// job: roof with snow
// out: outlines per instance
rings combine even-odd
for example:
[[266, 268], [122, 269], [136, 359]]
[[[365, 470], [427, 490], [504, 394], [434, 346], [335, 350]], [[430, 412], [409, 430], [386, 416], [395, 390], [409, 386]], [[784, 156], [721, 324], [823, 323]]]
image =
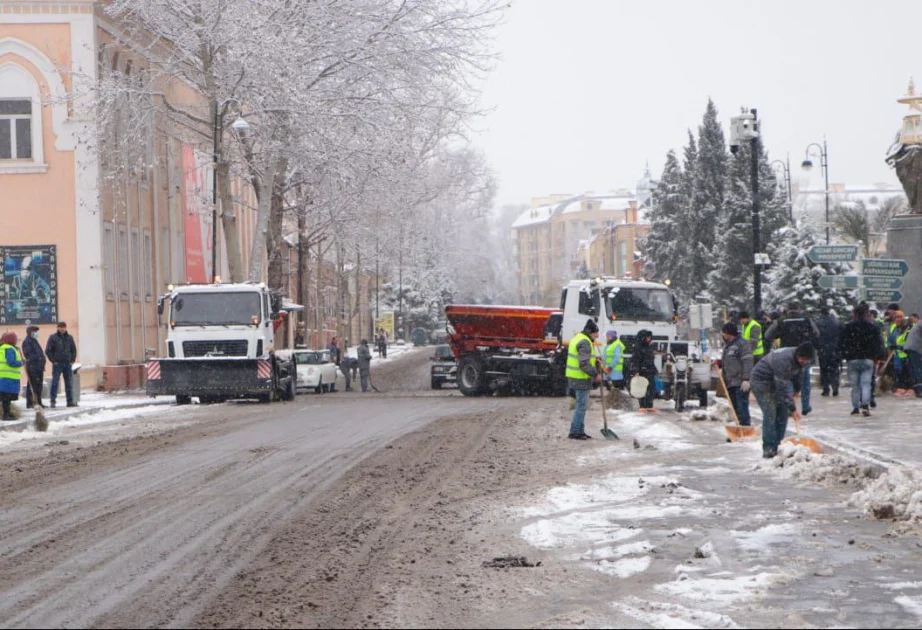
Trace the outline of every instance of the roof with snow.
[[514, 229], [542, 223], [548, 222], [553, 213], [554, 205], [544, 205], [536, 208], [532, 208], [522, 213], [511, 226]]

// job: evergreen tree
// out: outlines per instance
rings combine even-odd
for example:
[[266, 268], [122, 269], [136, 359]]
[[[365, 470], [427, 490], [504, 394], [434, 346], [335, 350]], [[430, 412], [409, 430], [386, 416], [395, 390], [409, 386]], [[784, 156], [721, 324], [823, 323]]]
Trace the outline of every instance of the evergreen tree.
[[715, 307], [724, 307], [731, 310], [742, 308], [750, 302], [752, 293], [752, 204], [750, 168], [750, 151], [740, 151], [732, 157], [723, 210], [718, 217], [715, 244], [712, 259], [714, 267], [707, 277], [707, 286]]
[[680, 198], [682, 202], [676, 209], [677, 238], [675, 248], [675, 257], [672, 282], [673, 288], [682, 299], [682, 303], [688, 303], [690, 298], [694, 298], [694, 293], [687, 290], [691, 283], [691, 276], [688, 260], [691, 242], [688, 237], [690, 222], [689, 214], [695, 189], [696, 172], [698, 165], [698, 151], [696, 139], [692, 131], [688, 130], [688, 142], [683, 151], [683, 166], [681, 174]]
[[679, 230], [679, 224], [686, 205], [683, 188], [684, 175], [673, 150], [667, 152], [666, 161], [662, 176], [653, 193], [653, 206], [649, 213], [650, 231], [646, 241], [646, 257], [651, 262], [652, 272], [649, 277], [658, 281], [669, 280], [674, 283], [682, 263], [678, 248], [682, 240]]
[[782, 310], [793, 301], [799, 303], [808, 314], [814, 316], [819, 314], [825, 309], [832, 308], [841, 313], [857, 300], [856, 292], [837, 289], [824, 289], [817, 284], [822, 275], [843, 275], [850, 269], [846, 264], [817, 264], [810, 261], [807, 254], [812, 247], [819, 243], [816, 227], [803, 216], [794, 227], [782, 228], [772, 249], [772, 266], [765, 275], [766, 283], [765, 304], [768, 309]]

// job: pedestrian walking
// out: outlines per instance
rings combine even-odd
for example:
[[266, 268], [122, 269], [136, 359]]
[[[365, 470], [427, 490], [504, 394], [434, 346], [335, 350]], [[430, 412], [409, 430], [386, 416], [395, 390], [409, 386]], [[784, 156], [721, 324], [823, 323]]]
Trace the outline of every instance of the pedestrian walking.
[[46, 364], [46, 356], [39, 341], [39, 327], [33, 325], [26, 328], [26, 337], [22, 343], [22, 353], [25, 364], [28, 384], [26, 390], [26, 407], [31, 409], [35, 406], [42, 407], [41, 401], [43, 392], [43, 381]]
[[772, 352], [754, 367], [751, 374], [751, 386], [763, 415], [762, 428], [763, 458], [775, 457], [779, 445], [785, 435], [789, 414], [796, 420], [800, 419], [794, 397], [794, 384], [803, 378], [802, 373], [813, 361], [815, 351], [812, 343], [806, 342], [797, 347], [786, 347]]
[[851, 389], [852, 416], [862, 415], [866, 417], [871, 415], [870, 410], [873, 392], [873, 377], [875, 370], [875, 362], [884, 358], [885, 351], [879, 330], [871, 316], [867, 304], [862, 302], [853, 308], [852, 321], [843, 327], [838, 344], [838, 351], [847, 364], [847, 373]]
[[631, 368], [632, 374], [639, 375], [647, 379], [648, 383], [646, 394], [639, 400], [640, 413], [656, 413], [653, 404], [655, 392], [655, 380], [658, 374], [652, 342], [653, 336], [652, 332], [644, 329], [637, 333], [635, 346], [631, 359]]
[[816, 324], [819, 334], [817, 344], [817, 354], [819, 363], [822, 389], [821, 396], [838, 396], [840, 380], [841, 359], [839, 355], [838, 346], [843, 326], [842, 325], [833, 309], [828, 309], [822, 316], [818, 318]]
[[2, 420], [13, 420], [17, 419], [12, 414], [12, 402], [18, 399], [19, 395], [23, 362], [20, 352], [17, 347], [18, 337], [14, 332], [6, 332], [0, 338], [0, 404], [2, 404]]
[[336, 365], [340, 365], [342, 359], [342, 355], [341, 350], [338, 344], [338, 339], [335, 335], [331, 340], [328, 346], [328, 349], [331, 355], [331, 359]]
[[361, 380], [361, 387], [363, 392], [369, 392], [370, 366], [372, 356], [367, 339], [362, 339], [357, 350], [357, 364]]
[[52, 377], [49, 395], [50, 407], [55, 408], [58, 391], [60, 378], [63, 377], [67, 407], [76, 407], [73, 385], [73, 371], [72, 367], [77, 358], [77, 349], [73, 337], [67, 332], [67, 323], [62, 321], [57, 323], [57, 332], [51, 335], [46, 343], [45, 352], [47, 358], [52, 364]]
[[750, 342], [742, 337], [736, 324], [729, 322], [723, 326], [722, 335], [725, 343], [719, 365], [727, 390], [728, 398], [734, 409], [740, 424], [744, 426], [751, 426], [751, 421], [749, 406], [749, 394], [751, 387], [750, 377], [755, 361]]
[[581, 332], [573, 336], [569, 343], [566, 367], [566, 375], [569, 387], [575, 393], [576, 403], [568, 436], [569, 439], [586, 440], [592, 438], [585, 431], [585, 416], [589, 402], [589, 396], [593, 382], [601, 383], [601, 373], [596, 369], [593, 348], [594, 342], [598, 338], [599, 330], [597, 325], [592, 319], [588, 319]]
[[[781, 348], [796, 348], [805, 343], [810, 343], [814, 348], [819, 336], [819, 332], [813, 321], [803, 313], [801, 306], [797, 303], [789, 304], [784, 316], [774, 322], [764, 335], [766, 341], [771, 344], [777, 339], [780, 343]], [[810, 365], [799, 372], [802, 379], [800, 383], [795, 384], [795, 392], [801, 397], [801, 414], [806, 417], [812, 410], [810, 402], [812, 385]]]
[[765, 346], [763, 336], [763, 330], [762, 326], [756, 319], [752, 319], [747, 311], [740, 311], [738, 315], [739, 329], [741, 332], [743, 340], [749, 344], [754, 363], [757, 363], [765, 355]]
[[916, 398], [922, 398], [922, 326], [917, 324], [912, 326], [905, 343], [904, 348], [907, 355], [911, 378], [911, 386]]

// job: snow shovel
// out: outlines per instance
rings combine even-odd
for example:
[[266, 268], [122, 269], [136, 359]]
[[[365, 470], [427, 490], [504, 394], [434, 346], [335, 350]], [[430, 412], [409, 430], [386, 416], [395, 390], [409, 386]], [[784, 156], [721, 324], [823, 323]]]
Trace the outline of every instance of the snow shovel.
[[[604, 397], [604, 387], [600, 384], [599, 388], [600, 396], [600, 401], [602, 410], [603, 426], [601, 433], [604, 438], [608, 440], [619, 440], [619, 437], [613, 430], [609, 429], [607, 422], [606, 405]], [[604, 363], [601, 357], [601, 353], [599, 350], [598, 365], [601, 374]]]
[[788, 443], [797, 446], [803, 446], [807, 448], [812, 452], [816, 454], [822, 454], [823, 450], [821, 445], [815, 440], [810, 438], [802, 437], [799, 417], [795, 417], [796, 436], [784, 440], [782, 443]]
[[721, 385], [726, 393], [728, 402], [730, 403], [731, 412], [737, 425], [724, 425], [728, 438], [731, 442], [746, 438], [752, 438], [758, 435], [756, 428], [751, 426], [742, 426], [737, 414], [727, 386], [723, 378], [722, 369], [718, 369], [718, 374]]
[[894, 355], [894, 351], [890, 351], [886, 361], [877, 372], [877, 389], [879, 393], [887, 393], [893, 389], [894, 379], [885, 373]]
[[32, 386], [31, 381], [28, 381], [30, 390], [32, 395], [33, 405], [35, 408], [35, 428], [37, 432], [46, 432], [49, 425], [44, 413], [42, 404], [40, 398], [36, 396], [35, 390]]

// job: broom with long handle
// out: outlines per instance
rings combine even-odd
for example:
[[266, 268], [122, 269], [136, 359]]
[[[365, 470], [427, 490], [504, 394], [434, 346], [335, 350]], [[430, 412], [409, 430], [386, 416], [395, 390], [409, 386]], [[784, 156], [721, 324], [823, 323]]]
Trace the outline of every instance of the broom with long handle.
[[44, 413], [41, 398], [37, 396], [31, 380], [27, 377], [30, 391], [32, 395], [33, 404], [36, 410], [35, 413], [35, 429], [39, 432], [46, 432], [49, 425], [48, 421]]

